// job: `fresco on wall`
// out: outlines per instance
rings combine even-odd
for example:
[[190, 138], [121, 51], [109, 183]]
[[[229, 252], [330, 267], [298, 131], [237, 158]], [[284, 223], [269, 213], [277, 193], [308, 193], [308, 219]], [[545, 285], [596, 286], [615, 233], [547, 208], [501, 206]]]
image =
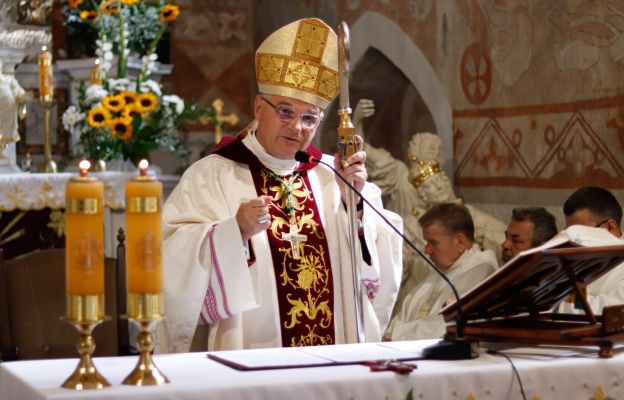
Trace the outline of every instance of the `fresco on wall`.
[[455, 160], [455, 183], [461, 187], [503, 186], [545, 188], [573, 188], [591, 183], [615, 189], [624, 189], [624, 168], [621, 161], [624, 155], [624, 97], [621, 93], [624, 73], [624, 1], [588, 1], [536, 2], [515, 0], [499, 1], [455, 0], [461, 25], [454, 28], [466, 31], [467, 42], [456, 47], [459, 63], [457, 71], [462, 90], [453, 93]]
[[[497, 187], [548, 188], [568, 189], [592, 182], [611, 188], [624, 188], [624, 169], [621, 162], [624, 158], [624, 0], [571, 0], [549, 1], [509, 0], [342, 0], [334, 2], [322, 0], [293, 3], [293, 9], [274, 12], [277, 1], [211, 0], [196, 1], [184, 0], [179, 3], [185, 9], [172, 36], [172, 57], [176, 66], [171, 83], [182, 90], [181, 95], [207, 101], [219, 96], [241, 116], [241, 126], [250, 120], [250, 100], [254, 93], [253, 48], [266, 32], [290, 19], [316, 15], [332, 21], [344, 20], [352, 25], [365, 13], [379, 13], [395, 22], [423, 53], [446, 88], [453, 109], [455, 183], [461, 188]], [[363, 95], [373, 97], [376, 92], [367, 92], [364, 73], [358, 83]], [[400, 144], [394, 143], [393, 150], [400, 149]], [[511, 190], [506, 195], [522, 192]], [[383, 99], [376, 102], [381, 109]]]
[[172, 77], [168, 78], [168, 83], [177, 88], [181, 96], [194, 99], [208, 107], [217, 96], [226, 103], [228, 109], [244, 116], [249, 115], [251, 83], [253, 79], [252, 24], [251, 11], [244, 1], [228, 1], [218, 5], [207, 2], [185, 0], [177, 2], [184, 11], [177, 20], [172, 36], [171, 56], [175, 67]]

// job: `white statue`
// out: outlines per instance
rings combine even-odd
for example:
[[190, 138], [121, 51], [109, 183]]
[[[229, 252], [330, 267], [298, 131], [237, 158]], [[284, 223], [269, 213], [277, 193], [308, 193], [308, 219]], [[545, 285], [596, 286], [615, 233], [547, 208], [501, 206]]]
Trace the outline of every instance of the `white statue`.
[[15, 157], [7, 154], [14, 146], [9, 146], [21, 139], [18, 133], [18, 117], [24, 119], [26, 110], [24, 104], [24, 100], [25, 92], [13, 75], [2, 74], [2, 63], [0, 60], [0, 173], [20, 172], [19, 168], [15, 164]]
[[[385, 207], [401, 215], [404, 220], [404, 233], [419, 249], [424, 250], [425, 243], [418, 220], [431, 205], [442, 202], [452, 202], [463, 203], [462, 199], [457, 197], [453, 189], [451, 182], [440, 166], [442, 159], [442, 141], [438, 135], [426, 132], [414, 134], [409, 143], [408, 152], [411, 161], [409, 167], [402, 161], [394, 158], [389, 152], [382, 148], [376, 148], [365, 142], [365, 150], [367, 154], [366, 166], [370, 181], [376, 184], [382, 189]], [[501, 245], [505, 238], [506, 225], [494, 217], [468, 204], [464, 204], [472, 216], [475, 228], [475, 242], [484, 250], [490, 249], [494, 251], [500, 264], [502, 257]], [[404, 245], [403, 254], [403, 277], [397, 301], [394, 309], [396, 313], [406, 295], [432, 270], [410, 247]], [[354, 113], [354, 125], [358, 134], [365, 138], [362, 119], [374, 114], [374, 105], [371, 100], [362, 99], [357, 103]]]

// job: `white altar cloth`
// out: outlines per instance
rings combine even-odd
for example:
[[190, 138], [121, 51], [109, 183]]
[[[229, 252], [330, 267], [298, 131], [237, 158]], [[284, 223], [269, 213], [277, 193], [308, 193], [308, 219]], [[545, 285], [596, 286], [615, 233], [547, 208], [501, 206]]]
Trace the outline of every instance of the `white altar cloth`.
[[[508, 361], [504, 357], [483, 353], [478, 359], [457, 361], [415, 361], [418, 367], [410, 375], [400, 375], [393, 372], [371, 372], [367, 366], [356, 365], [253, 371], [238, 371], [207, 358], [205, 352], [155, 356], [155, 363], [172, 383], [157, 387], [133, 387], [119, 384], [135, 365], [137, 357], [98, 358], [94, 361], [98, 369], [114, 386], [102, 390], [76, 391], [59, 388], [75, 367], [78, 359], [23, 361], [0, 364], [0, 400], [69, 399], [245, 399], [295, 399], [299, 400], [326, 399], [358, 400], [365, 399], [406, 399], [407, 393], [412, 389], [414, 399], [455, 399], [468, 400], [521, 399], [520, 387]], [[528, 399], [624, 399], [624, 353], [620, 353], [610, 359], [598, 359], [594, 352], [524, 351], [508, 352], [519, 371]]]
[[[17, 209], [26, 211], [31, 210], [40, 210], [47, 207], [54, 209], [65, 208], [65, 184], [78, 173], [64, 173], [23, 173], [0, 175], [0, 211], [12, 211]], [[104, 196], [105, 206], [114, 209], [124, 209], [124, 191], [125, 183], [137, 173], [112, 171], [108, 172], [91, 173], [90, 175], [96, 177], [104, 182]]]

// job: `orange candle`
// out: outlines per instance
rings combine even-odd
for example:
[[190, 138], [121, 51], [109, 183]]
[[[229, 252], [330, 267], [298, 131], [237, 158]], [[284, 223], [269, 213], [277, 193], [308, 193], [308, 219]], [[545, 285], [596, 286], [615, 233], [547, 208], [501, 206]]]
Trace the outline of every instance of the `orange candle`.
[[95, 65], [90, 74], [90, 83], [96, 85], [100, 85], [101, 83], [101, 75], [100, 68], [99, 66], [100, 62], [99, 58], [95, 60]]
[[72, 178], [66, 185], [66, 287], [67, 295], [104, 295], [104, 221], [103, 217], [104, 189], [103, 183], [95, 178], [87, 175], [90, 163], [84, 159], [80, 164], [80, 176]]
[[39, 95], [41, 99], [45, 99], [47, 100], [53, 98], [54, 86], [53, 80], [52, 61], [52, 54], [47, 50], [46, 46], [43, 46], [41, 51], [38, 56], [39, 87]]
[[156, 294], [162, 292], [162, 222], [161, 218], [162, 184], [153, 177], [147, 176], [146, 172], [148, 164], [147, 160], [142, 160], [139, 164], [140, 176], [134, 178], [125, 185], [126, 206], [126, 235], [127, 241], [126, 256], [127, 278], [127, 292], [132, 293], [145, 293]]

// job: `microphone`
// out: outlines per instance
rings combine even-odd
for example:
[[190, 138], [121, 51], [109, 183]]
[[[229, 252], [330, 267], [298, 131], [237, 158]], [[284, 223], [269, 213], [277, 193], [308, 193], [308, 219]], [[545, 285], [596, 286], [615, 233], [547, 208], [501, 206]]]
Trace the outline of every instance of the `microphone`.
[[316, 158], [312, 155], [303, 151], [297, 151], [295, 155], [295, 160], [302, 163], [311, 164], [318, 163], [327, 167], [353, 191], [396, 233], [402, 238], [404, 242], [424, 260], [450, 287], [457, 303], [456, 332], [454, 339], [443, 339], [436, 344], [423, 349], [423, 354], [427, 359], [450, 360], [470, 359], [478, 357], [478, 354], [472, 350], [473, 341], [469, 340], [464, 337], [464, 322], [462, 306], [458, 292], [455, 286], [445, 274], [425, 255], [395, 226], [374, 206], [344, 177], [331, 165]]

